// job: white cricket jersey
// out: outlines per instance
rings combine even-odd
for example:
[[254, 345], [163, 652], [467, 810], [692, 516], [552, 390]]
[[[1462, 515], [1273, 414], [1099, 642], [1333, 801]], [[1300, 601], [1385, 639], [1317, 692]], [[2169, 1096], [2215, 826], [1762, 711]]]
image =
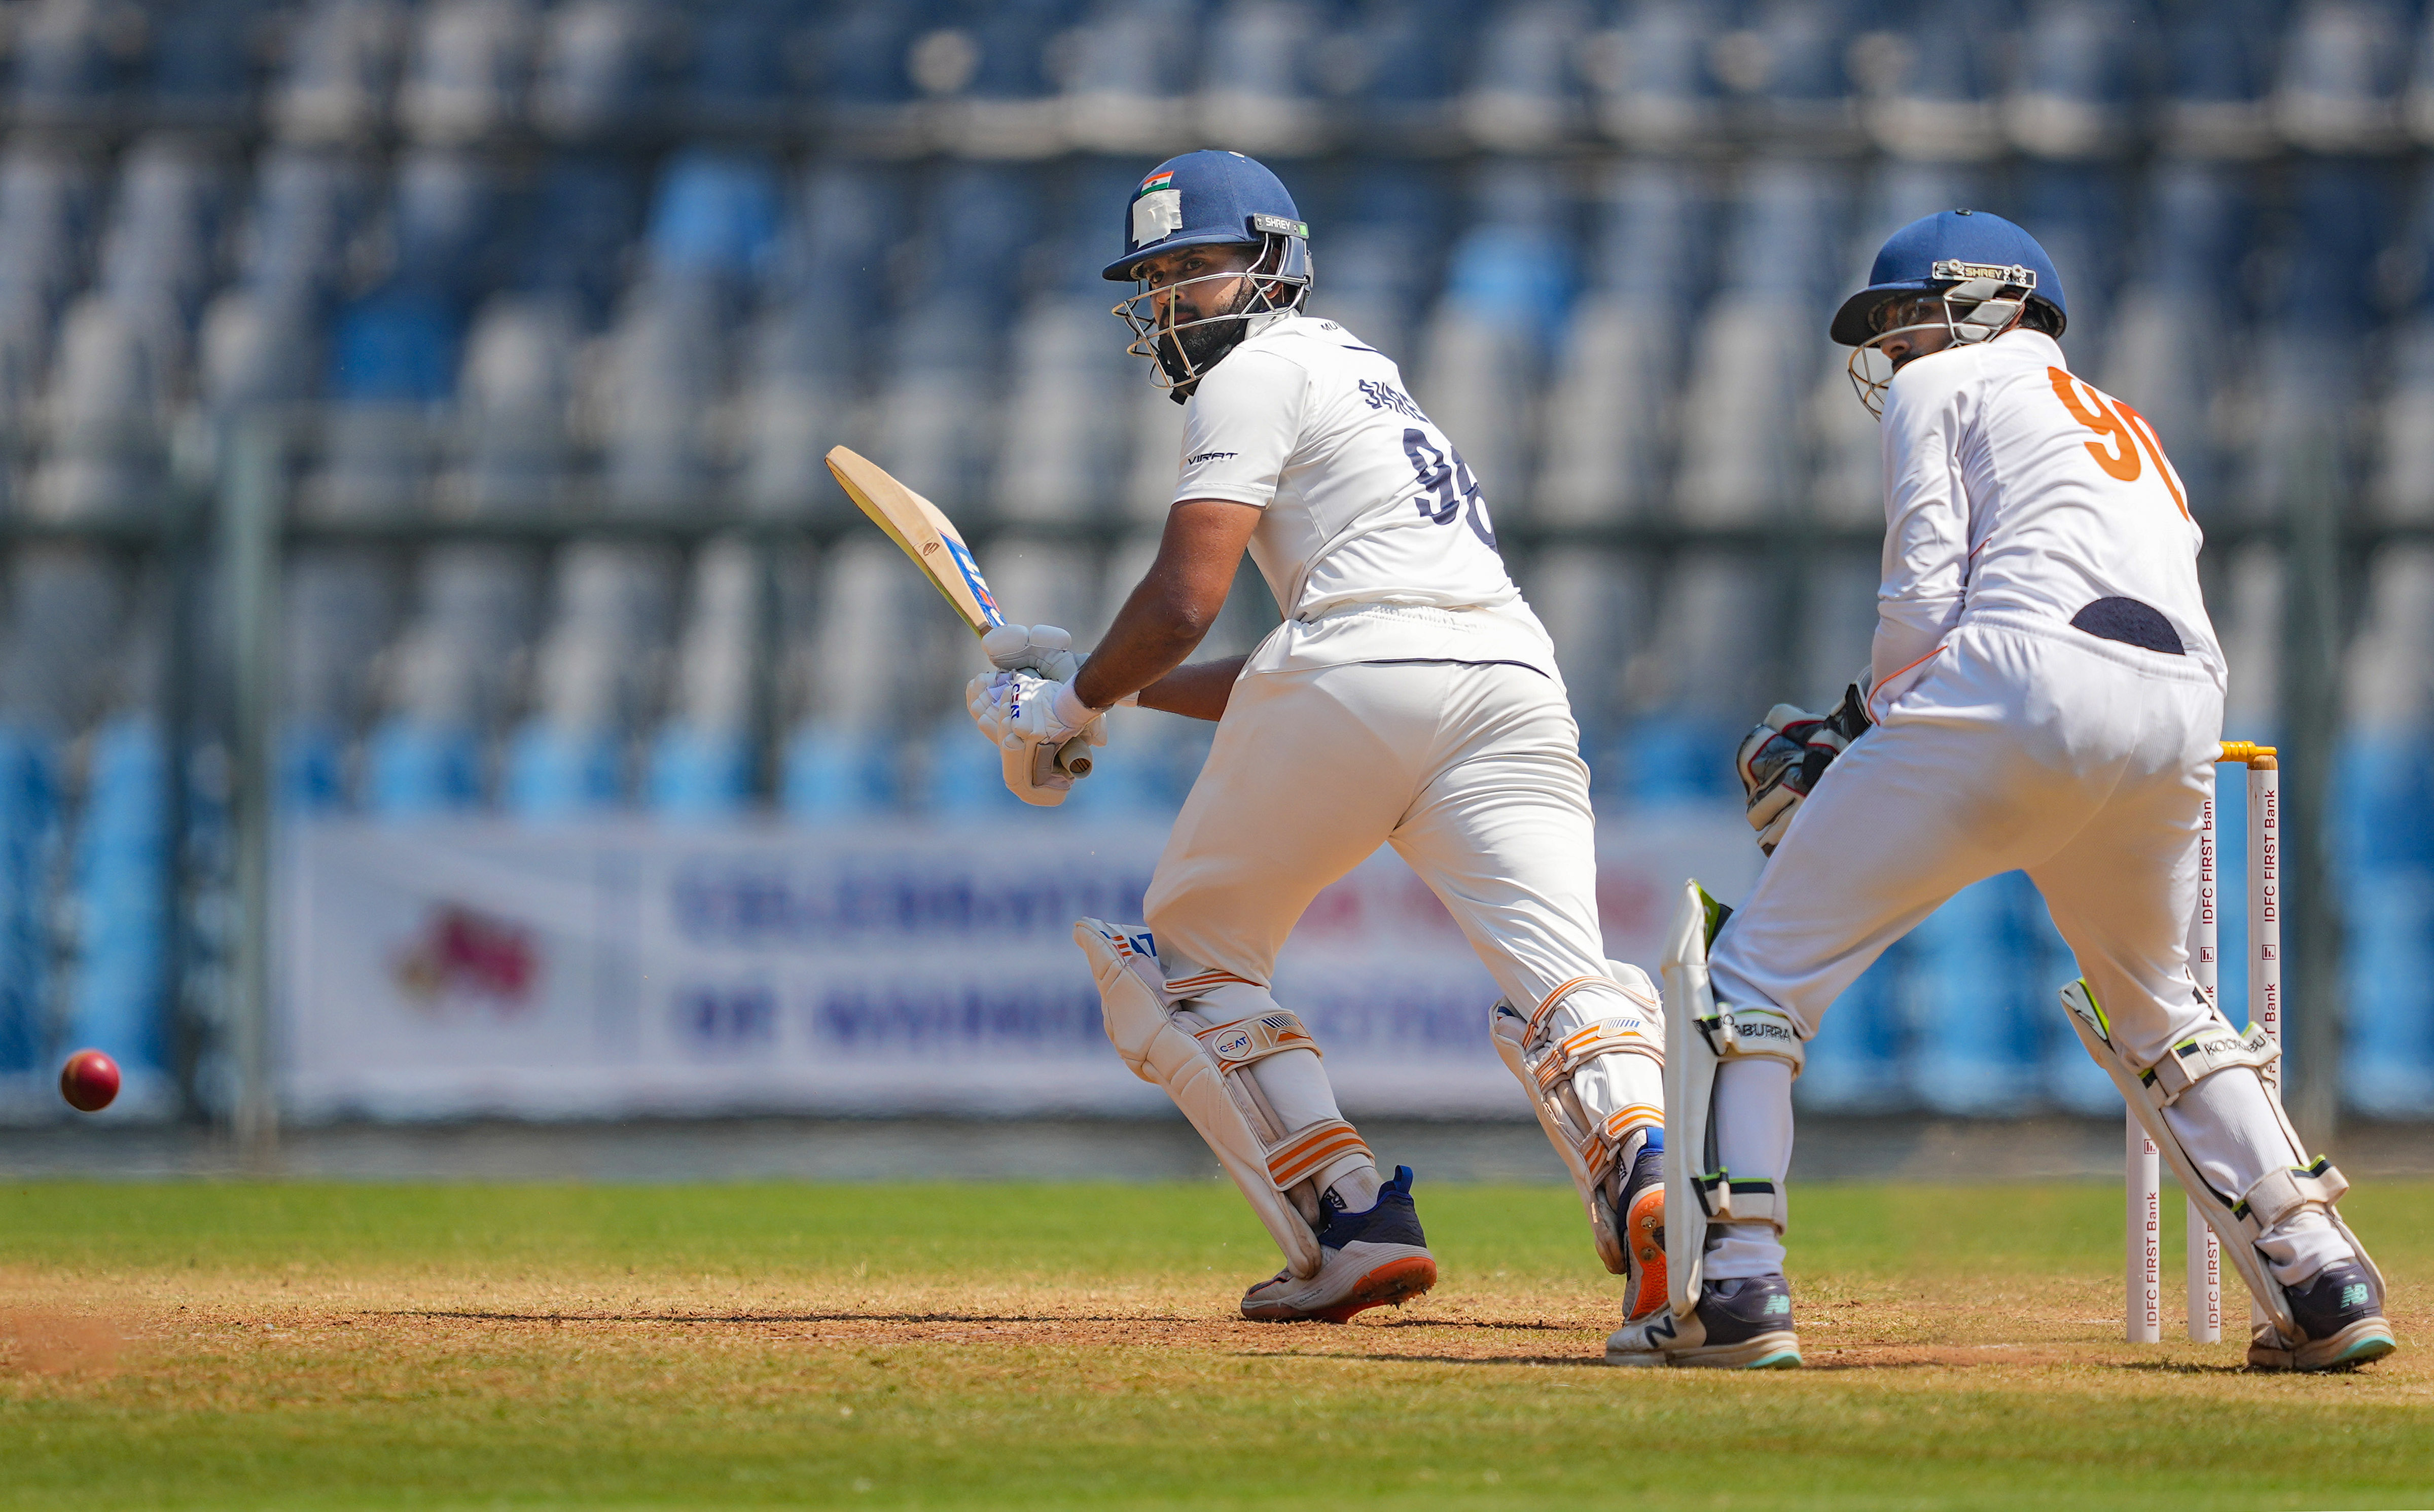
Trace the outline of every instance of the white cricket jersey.
[[2058, 343], [2043, 333], [2016, 330], [1983, 345], [1953, 348], [1909, 362], [1894, 375], [1885, 405], [1881, 436], [1888, 494], [1871, 711], [1878, 713], [1921, 674], [1948, 632], [1974, 614], [2025, 615], [2065, 625], [2096, 599], [2125, 596], [2147, 604], [2171, 621], [2188, 655], [2221, 683], [2224, 662], [2203, 601], [2195, 561], [2203, 538], [2154, 430], [2135, 410], [2070, 374]]
[[1205, 375], [1187, 404], [1181, 469], [1174, 500], [1215, 499], [1253, 505], [1264, 511], [1249, 547], [1286, 620], [1252, 655], [1248, 670], [1266, 671], [1401, 660], [1514, 661], [1555, 676], [1551, 644], [1505, 571], [1481, 487], [1451, 443], [1408, 395], [1396, 364], [1331, 320], [1289, 315], [1268, 319]]

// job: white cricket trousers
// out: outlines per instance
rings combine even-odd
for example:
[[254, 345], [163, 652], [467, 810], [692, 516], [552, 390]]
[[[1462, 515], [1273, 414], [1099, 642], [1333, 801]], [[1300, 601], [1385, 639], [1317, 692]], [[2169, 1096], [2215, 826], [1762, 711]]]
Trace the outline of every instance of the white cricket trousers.
[[[1561, 681], [1521, 665], [1429, 662], [1356, 663], [1312, 670], [1245, 674], [1235, 685], [1201, 775], [1182, 809], [1148, 889], [1145, 913], [1172, 975], [1193, 966], [1225, 970], [1258, 986], [1212, 992], [1209, 1017], [1228, 1022], [1263, 1006], [1278, 953], [1301, 914], [1321, 890], [1389, 843], [1446, 906], [1507, 999], [1528, 1012], [1565, 981], [1607, 973], [1597, 910], [1594, 822], [1576, 726]], [[1595, 1117], [1635, 1104], [1661, 1108], [1661, 1072], [1640, 1056], [1607, 1056], [1581, 1068], [1572, 1089]], [[1253, 1072], [1289, 1126], [1339, 1115], [1316, 1057], [1292, 1052], [1261, 1061]], [[1591, 985], [1569, 993], [1556, 1010], [1590, 1021], [1636, 1010], [1618, 987]], [[1488, 1054], [1487, 1004], [1481, 1004], [1482, 1051]]]
[[[1831, 766], [1801, 807], [1749, 898], [1719, 935], [1709, 964], [1718, 1003], [1777, 1006], [1812, 1039], [1827, 1007], [1881, 953], [1963, 887], [2010, 869], [2024, 869], [2039, 890], [2132, 1065], [2144, 1070], [2208, 1019], [2188, 969], [2186, 938], [2195, 900], [2199, 827], [2220, 737], [2222, 696], [2210, 673], [2192, 660], [2123, 644], [2027, 615], [1985, 614], [1963, 621], [1916, 682]], [[2166, 1114], [2210, 1184], [2237, 1195], [2272, 1165], [2297, 1161], [2254, 1073], [2237, 1069], [2208, 1078]], [[1790, 1067], [1750, 1059], [1723, 1067], [1715, 1095], [1719, 1156], [1727, 1169], [1781, 1177], [1792, 1149]], [[2304, 1213], [2259, 1245], [2287, 1284], [2350, 1252], [2320, 1213]], [[1705, 1270], [1718, 1280], [1780, 1272], [1785, 1251], [1764, 1226], [1733, 1225]]]

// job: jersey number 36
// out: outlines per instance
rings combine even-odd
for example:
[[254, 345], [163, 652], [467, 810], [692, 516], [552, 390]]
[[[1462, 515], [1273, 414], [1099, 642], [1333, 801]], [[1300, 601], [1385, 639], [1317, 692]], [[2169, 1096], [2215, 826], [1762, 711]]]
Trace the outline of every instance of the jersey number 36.
[[1420, 429], [1407, 428], [1403, 433], [1403, 447], [1416, 472], [1420, 492], [1414, 502], [1420, 514], [1439, 524], [1448, 524], [1466, 514], [1469, 528], [1491, 551], [1498, 547], [1486, 507], [1472, 471], [1450, 444], [1441, 452]]

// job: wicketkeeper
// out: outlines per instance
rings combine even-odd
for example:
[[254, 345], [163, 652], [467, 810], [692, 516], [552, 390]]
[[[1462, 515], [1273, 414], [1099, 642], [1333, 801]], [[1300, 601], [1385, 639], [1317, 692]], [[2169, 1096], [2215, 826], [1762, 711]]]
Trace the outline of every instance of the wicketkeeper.
[[1745, 905], [1728, 919], [1692, 886], [1669, 950], [1668, 1309], [1612, 1335], [1610, 1364], [1760, 1366], [1800, 1363], [1784, 1254], [1794, 1079], [1826, 1008], [1888, 947], [1963, 886], [2017, 868], [2036, 884], [2083, 975], [2064, 994], [2083, 1040], [2112, 1075], [2267, 1314], [2247, 1353], [2256, 1368], [2319, 1370], [2374, 1360], [2394, 1349], [2380, 1275], [2335, 1207], [2346, 1184], [2324, 1160], [2308, 1158], [2261, 1076], [2279, 1052], [2261, 1029], [2236, 1032], [2195, 986], [2185, 945], [2198, 884], [2199, 828], [2220, 738], [2225, 664], [2203, 603], [2196, 562], [2203, 537], [2155, 432], [2136, 411], [2070, 373], [2060, 344], [2067, 310], [2051, 261], [2028, 233], [1997, 216], [1961, 209], [1923, 218], [1894, 234], [1831, 323], [1864, 403], [1881, 417], [1888, 498], [1879, 613], [1869, 674], [1830, 717], [1778, 708], [1740, 752], [1752, 819], [1773, 854]]

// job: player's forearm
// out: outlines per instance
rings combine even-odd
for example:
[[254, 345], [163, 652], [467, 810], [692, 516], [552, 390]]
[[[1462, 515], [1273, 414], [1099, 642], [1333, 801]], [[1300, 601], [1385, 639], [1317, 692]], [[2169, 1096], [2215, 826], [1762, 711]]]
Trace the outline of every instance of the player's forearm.
[[1074, 680], [1074, 692], [1090, 708], [1105, 708], [1164, 679], [1180, 667], [1203, 640], [1215, 617], [1213, 610], [1202, 613], [1195, 604], [1167, 595], [1154, 576], [1138, 587]]
[[1222, 717], [1245, 659], [1240, 655], [1220, 660], [1182, 666], [1140, 691], [1139, 703], [1144, 707], [1214, 722]]

